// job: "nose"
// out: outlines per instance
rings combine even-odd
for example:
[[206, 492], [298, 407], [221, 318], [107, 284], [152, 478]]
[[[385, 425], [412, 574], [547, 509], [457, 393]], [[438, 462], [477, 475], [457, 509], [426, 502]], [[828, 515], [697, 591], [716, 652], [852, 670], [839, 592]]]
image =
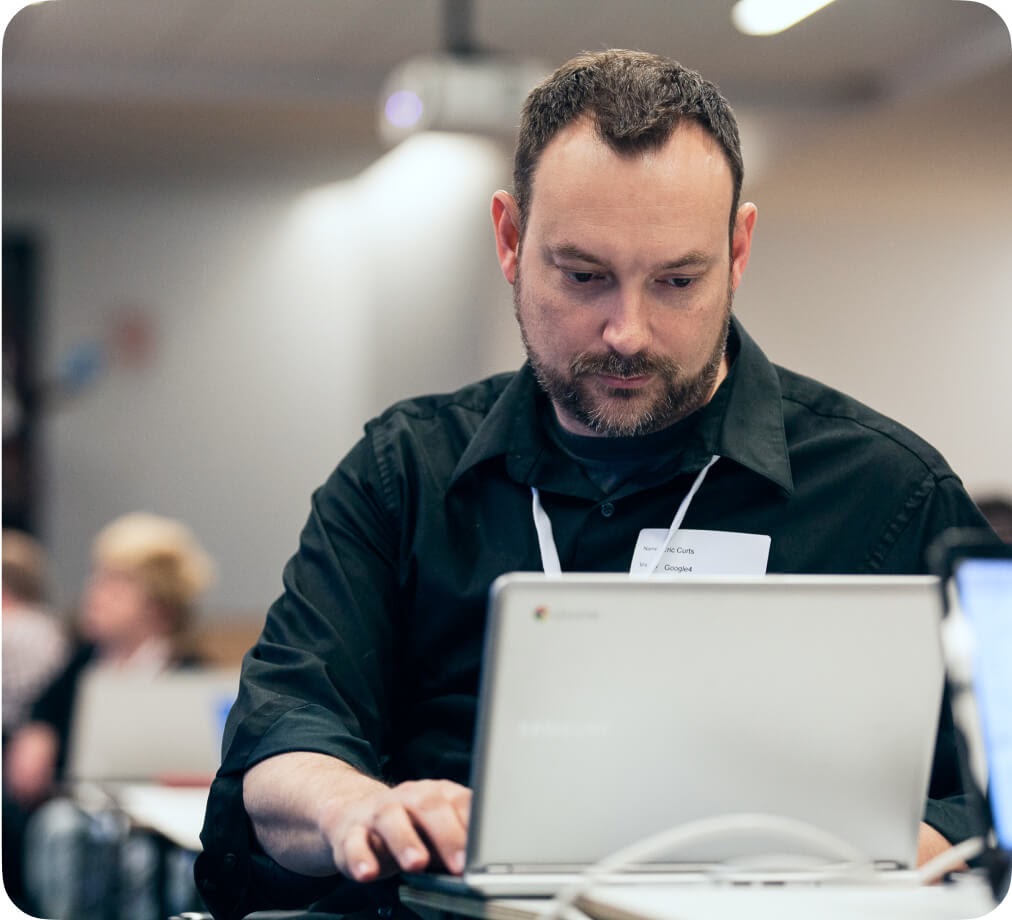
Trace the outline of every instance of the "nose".
[[624, 356], [631, 356], [648, 350], [651, 338], [651, 332], [649, 306], [643, 291], [620, 289], [617, 293], [608, 313], [602, 335], [603, 342], [615, 352]]

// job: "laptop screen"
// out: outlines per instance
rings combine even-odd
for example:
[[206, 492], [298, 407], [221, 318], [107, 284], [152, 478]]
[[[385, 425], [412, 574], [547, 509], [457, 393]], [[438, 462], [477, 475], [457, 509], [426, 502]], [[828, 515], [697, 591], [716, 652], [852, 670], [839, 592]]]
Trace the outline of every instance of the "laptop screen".
[[988, 770], [990, 803], [995, 830], [1000, 847], [1012, 852], [1012, 704], [1012, 610], [1012, 548], [1007, 558], [967, 558], [957, 564], [954, 575], [959, 604], [972, 636], [971, 670], [984, 756]]
[[[850, 843], [881, 864], [912, 865], [933, 752], [943, 679], [938, 633], [943, 605], [936, 577], [773, 575], [753, 578], [631, 579], [626, 575], [511, 573], [493, 585], [474, 764], [469, 866], [526, 871], [542, 867], [584, 866], [661, 831], [725, 816], [765, 814], [803, 822]], [[770, 840], [755, 832], [697, 839], [656, 861], [696, 865], [768, 855]], [[530, 814], [542, 819], [533, 834]], [[825, 858], [815, 847], [805, 858]]]
[[154, 674], [95, 665], [83, 673], [76, 696], [67, 756], [66, 777], [73, 781], [104, 782], [132, 781], [209, 782], [220, 762], [221, 738], [225, 714], [237, 692], [238, 672], [231, 668], [191, 668]]

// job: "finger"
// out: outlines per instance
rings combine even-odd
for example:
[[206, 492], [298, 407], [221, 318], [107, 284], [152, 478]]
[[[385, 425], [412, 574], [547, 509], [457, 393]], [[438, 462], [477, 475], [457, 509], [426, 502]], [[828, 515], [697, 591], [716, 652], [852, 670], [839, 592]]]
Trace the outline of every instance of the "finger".
[[397, 802], [386, 802], [376, 813], [373, 823], [373, 830], [379, 837], [401, 870], [412, 872], [422, 871], [429, 863], [430, 859], [429, 850], [416, 828], [405, 806]]
[[366, 882], [378, 878], [381, 872], [381, 864], [370, 838], [369, 830], [363, 825], [359, 824], [350, 827], [343, 840], [343, 846], [334, 848], [335, 864], [347, 875], [357, 881]]
[[472, 799], [472, 792], [470, 788], [454, 784], [450, 784], [453, 786], [449, 799], [455, 810], [458, 817], [465, 829], [469, 827]]
[[447, 869], [451, 872], [460, 874], [464, 867], [467, 830], [466, 817], [462, 817], [459, 802], [441, 795], [429, 794], [413, 808], [411, 815]]

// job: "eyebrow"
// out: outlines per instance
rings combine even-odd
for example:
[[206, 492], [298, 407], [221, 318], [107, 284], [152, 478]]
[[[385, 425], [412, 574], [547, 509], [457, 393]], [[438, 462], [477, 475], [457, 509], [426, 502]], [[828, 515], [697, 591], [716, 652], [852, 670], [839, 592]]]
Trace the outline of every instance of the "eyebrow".
[[[566, 242], [554, 246], [549, 245], [545, 247], [547, 254], [553, 258], [572, 259], [594, 265], [607, 265], [605, 261], [572, 243]], [[700, 250], [690, 250], [679, 257], [659, 265], [656, 270], [661, 271], [668, 271], [704, 267], [710, 264], [712, 257]]]
[[712, 260], [711, 256], [699, 250], [691, 250], [678, 258], [668, 262], [660, 266], [660, 270], [673, 270], [691, 268], [701, 268], [709, 265]]
[[587, 252], [576, 245], [571, 243], [562, 243], [556, 246], [546, 245], [545, 249], [547, 254], [552, 258], [559, 258], [570, 259], [595, 264], [604, 264], [602, 260], [592, 254]]

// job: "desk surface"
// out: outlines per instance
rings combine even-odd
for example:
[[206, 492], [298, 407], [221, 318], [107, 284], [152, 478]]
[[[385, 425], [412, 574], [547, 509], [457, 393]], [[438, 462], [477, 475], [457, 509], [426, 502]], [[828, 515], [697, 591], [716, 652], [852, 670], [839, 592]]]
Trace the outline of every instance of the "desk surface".
[[[949, 885], [909, 888], [875, 888], [840, 885], [799, 886], [788, 888], [746, 887], [715, 885], [594, 887], [577, 901], [578, 908], [592, 920], [783, 920], [967, 920], [993, 913], [993, 920], [1012, 918], [1012, 906], [1008, 899], [996, 910], [984, 880], [972, 876]], [[403, 887], [400, 893], [403, 904], [431, 917], [453, 915], [489, 920], [541, 920], [552, 911], [552, 900], [539, 898], [483, 899]]]
[[178, 846], [191, 850], [199, 851], [201, 847], [199, 836], [203, 821], [210, 786], [169, 786], [152, 783], [122, 783], [110, 789], [110, 793], [118, 806], [134, 825], [156, 831]]

